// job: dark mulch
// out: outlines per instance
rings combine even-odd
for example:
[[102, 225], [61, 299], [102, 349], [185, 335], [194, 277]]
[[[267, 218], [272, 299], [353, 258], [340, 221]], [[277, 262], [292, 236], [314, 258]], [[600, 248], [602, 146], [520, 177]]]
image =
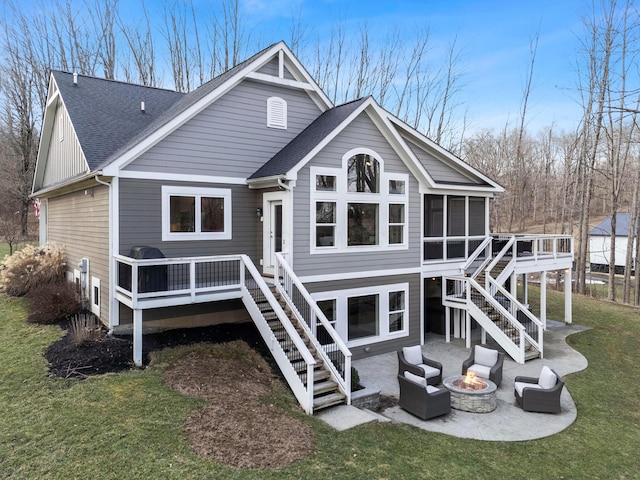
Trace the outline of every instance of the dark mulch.
[[[61, 326], [68, 329], [66, 335], [48, 347], [44, 355], [49, 363], [49, 370], [52, 375], [65, 378], [83, 378], [87, 376], [120, 371], [133, 368], [133, 345], [132, 336], [110, 336], [105, 333], [97, 340], [78, 347], [74, 343], [67, 324]], [[225, 324], [206, 327], [167, 330], [159, 333], [143, 335], [143, 364], [149, 364], [149, 353], [167, 347], [200, 343], [223, 343], [235, 340], [243, 340], [252, 348], [271, 360], [268, 350], [254, 324], [246, 323], [243, 324]]]

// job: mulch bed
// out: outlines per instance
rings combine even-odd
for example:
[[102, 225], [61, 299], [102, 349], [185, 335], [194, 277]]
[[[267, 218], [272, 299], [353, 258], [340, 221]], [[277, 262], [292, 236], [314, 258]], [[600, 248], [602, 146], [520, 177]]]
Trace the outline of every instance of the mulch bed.
[[[133, 336], [108, 336], [105, 331], [99, 340], [77, 347], [67, 324], [61, 324], [62, 328], [68, 329], [66, 335], [48, 347], [44, 355], [49, 363], [49, 370], [52, 375], [64, 378], [83, 378], [87, 376], [120, 371], [133, 368]], [[254, 349], [271, 359], [267, 348], [254, 325], [249, 323], [242, 324], [225, 324], [206, 327], [168, 330], [143, 336], [143, 364], [148, 365], [150, 352], [173, 346], [200, 343], [222, 343], [242, 339]]]
[[[166, 384], [185, 395], [206, 399], [207, 404], [192, 414], [185, 426], [185, 432], [192, 449], [200, 456], [224, 465], [238, 468], [267, 469], [283, 467], [312, 455], [315, 449], [315, 436], [309, 424], [264, 400], [272, 392], [276, 382], [281, 382], [281, 375], [257, 330], [253, 324], [226, 324], [209, 327], [171, 330], [143, 336], [144, 363], [148, 365], [150, 352], [167, 347], [192, 344], [213, 344], [182, 357], [164, 371], [163, 377]], [[49, 361], [51, 374], [58, 377], [82, 379], [92, 375], [121, 371], [132, 368], [133, 345], [131, 336], [119, 337], [102, 334], [99, 339], [78, 347], [74, 345], [72, 336], [69, 332], [46, 350], [45, 357]]]

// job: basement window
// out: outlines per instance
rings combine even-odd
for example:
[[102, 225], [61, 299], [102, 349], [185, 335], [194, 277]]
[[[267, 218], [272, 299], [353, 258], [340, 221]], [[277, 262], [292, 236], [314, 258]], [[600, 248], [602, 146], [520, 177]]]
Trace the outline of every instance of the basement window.
[[271, 128], [287, 129], [287, 102], [283, 99], [279, 97], [270, 97], [267, 101], [267, 126]]

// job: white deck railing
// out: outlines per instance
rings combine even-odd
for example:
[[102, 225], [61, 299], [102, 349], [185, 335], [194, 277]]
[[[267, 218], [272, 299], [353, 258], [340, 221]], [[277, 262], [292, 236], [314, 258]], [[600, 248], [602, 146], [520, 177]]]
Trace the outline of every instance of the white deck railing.
[[[245, 255], [175, 258], [139, 259], [116, 255], [117, 273], [116, 298], [136, 311], [149, 308], [219, 300], [227, 298], [241, 298], [298, 401], [307, 413], [313, 413], [314, 368], [316, 361], [264, 280], [249, 257]], [[278, 330], [287, 337], [278, 340], [259, 306], [267, 301], [275, 316], [277, 321], [283, 328]], [[306, 368], [295, 370], [284, 348], [298, 360], [304, 361]], [[134, 356], [141, 356], [141, 338], [134, 338]], [[141, 333], [142, 329], [134, 325], [134, 330]], [[134, 324], [137, 318], [142, 319], [139, 315], [134, 315]]]
[[[351, 352], [335, 330], [320, 308], [286, 261], [282, 254], [276, 252], [275, 273], [274, 277], [277, 288], [289, 304], [299, 323], [300, 327], [306, 331], [314, 346], [322, 357], [331, 374], [332, 378], [338, 385], [340, 390], [347, 398], [347, 404], [350, 404], [351, 380]], [[318, 335], [318, 328], [321, 329], [322, 334]]]

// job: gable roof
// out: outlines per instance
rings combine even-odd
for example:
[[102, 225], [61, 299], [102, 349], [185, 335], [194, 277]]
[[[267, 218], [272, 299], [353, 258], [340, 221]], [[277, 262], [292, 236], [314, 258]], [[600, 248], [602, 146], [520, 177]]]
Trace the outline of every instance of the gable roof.
[[[79, 75], [76, 85], [73, 81], [73, 74], [60, 71], [51, 71], [64, 105], [73, 124], [75, 132], [90, 170], [94, 170], [105, 160], [137, 134], [145, 129], [164, 113], [184, 95], [174, 91]], [[141, 102], [145, 102], [145, 112], [141, 113]]]
[[250, 176], [248, 180], [278, 176], [284, 176], [325, 139], [343, 122], [370, 97], [363, 98], [337, 106], [323, 113], [279, 152]]
[[[615, 236], [628, 237], [629, 224], [631, 220], [631, 217], [629, 213], [618, 213], [616, 216], [616, 229]], [[611, 223], [612, 217], [610, 216], [603, 220], [589, 231], [589, 236], [610, 236], [612, 231]], [[636, 227], [636, 233], [637, 231], [637, 225]]]

